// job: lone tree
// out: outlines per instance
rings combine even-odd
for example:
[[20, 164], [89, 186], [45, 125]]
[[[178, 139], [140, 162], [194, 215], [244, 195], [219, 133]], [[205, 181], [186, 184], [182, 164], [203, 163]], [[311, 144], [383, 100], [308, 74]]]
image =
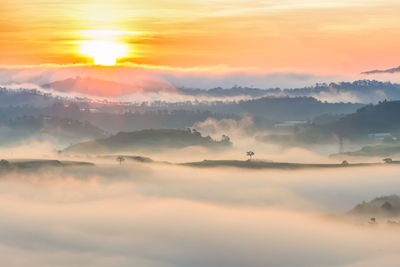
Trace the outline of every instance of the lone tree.
[[252, 159], [252, 155], [253, 157], [255, 153], [253, 151], [249, 151], [245, 154], [248, 156], [249, 156], [249, 161], [253, 160]]
[[1, 161], [0, 159], [0, 168], [3, 168], [8, 169], [10, 167], [10, 163], [6, 160], [2, 159]]
[[116, 160], [120, 163], [121, 166], [122, 162], [126, 161], [124, 160], [126, 159], [122, 156], [118, 156]]
[[393, 160], [390, 158], [386, 158], [382, 160], [386, 163], [393, 163]]

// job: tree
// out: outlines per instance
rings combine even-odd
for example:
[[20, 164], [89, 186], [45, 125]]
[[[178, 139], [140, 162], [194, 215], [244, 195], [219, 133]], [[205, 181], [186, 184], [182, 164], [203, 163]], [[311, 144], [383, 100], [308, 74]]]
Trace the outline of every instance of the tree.
[[253, 155], [254, 157], [255, 153], [253, 151], [249, 151], [245, 154], [250, 157], [249, 160], [250, 162], [251, 160]]
[[122, 156], [118, 156], [116, 160], [120, 163], [121, 166], [122, 162], [126, 161], [124, 160], [126, 159]]
[[2, 159], [0, 162], [0, 168], [5, 168], [6, 169], [10, 167], [10, 163], [6, 160]]
[[195, 129], [192, 129], [192, 134], [196, 136], [201, 136], [201, 133]]
[[231, 142], [229, 136], [228, 136], [224, 134], [225, 135], [222, 135], [221, 143], [226, 144], [231, 144]]
[[391, 163], [394, 161], [390, 158], [386, 158], [382, 160], [386, 163]]

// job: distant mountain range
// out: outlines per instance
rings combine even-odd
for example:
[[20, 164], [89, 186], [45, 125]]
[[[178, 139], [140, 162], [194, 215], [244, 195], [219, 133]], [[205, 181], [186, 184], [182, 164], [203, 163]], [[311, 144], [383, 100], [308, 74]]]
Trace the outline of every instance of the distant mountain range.
[[140, 150], [152, 150], [159, 151], [166, 148], [181, 148], [193, 146], [199, 146], [214, 149], [230, 147], [231, 143], [229, 137], [225, 136], [219, 141], [213, 140], [210, 136], [204, 137], [196, 130], [186, 129], [188, 130], [170, 129], [162, 129], [156, 130], [151, 129], [132, 132], [120, 132], [117, 134], [110, 137], [76, 144], [65, 149], [64, 152], [69, 153], [98, 154], [134, 152]]
[[[202, 97], [202, 101], [207, 101], [208, 97], [210, 101], [219, 100], [235, 100], [265, 97], [313, 97], [319, 100], [324, 101], [331, 102], [374, 103], [385, 100], [400, 100], [400, 84], [370, 80], [362, 80], [351, 82], [329, 83], [320, 83], [310, 87], [283, 89], [285, 88], [267, 88], [267, 89], [243, 87], [237, 86], [230, 88], [192, 89], [184, 88], [176, 88], [169, 84], [158, 80], [132, 84], [110, 81], [88, 77], [76, 77], [40, 85], [46, 89], [52, 89], [56, 92], [67, 93], [77, 93], [84, 97], [91, 97], [118, 98], [131, 95], [162, 93], [167, 93], [173, 96], [181, 96]], [[174, 97], [171, 97], [165, 101], [173, 102]]]
[[330, 103], [320, 101], [312, 97], [289, 96], [273, 96], [237, 101], [183, 101], [179, 102], [163, 101], [141, 102], [123, 102], [77, 97], [60, 96], [38, 90], [11, 89], [4, 88], [0, 90], [0, 122], [20, 116], [28, 115], [37, 116], [57, 116], [61, 118], [68, 118], [74, 120], [86, 120], [108, 131], [126, 131], [150, 128], [179, 128], [188, 127], [199, 121], [212, 117], [217, 118], [234, 118], [246, 114], [259, 117], [258, 121], [262, 120], [273, 122], [289, 120], [308, 120], [326, 113], [339, 114], [346, 114], [354, 112], [364, 104], [352, 103]]
[[103, 97], [119, 97], [132, 94], [155, 92], [174, 92], [177, 90], [169, 84], [158, 81], [148, 81], [140, 83], [131, 84], [92, 78], [90, 77], [75, 77], [42, 85], [43, 88], [50, 89], [50, 88], [60, 92], [75, 93], [83, 94], [88, 96]]
[[[237, 87], [230, 89], [217, 88], [209, 90], [178, 89], [181, 94], [190, 92], [198, 94], [202, 93], [221, 96], [226, 95], [235, 95], [245, 93], [257, 95], [246, 100], [230, 101], [185, 101], [177, 102], [163, 101], [141, 102], [123, 102], [76, 97], [61, 97], [45, 91], [37, 90], [11, 89], [4, 88], [0, 89], [0, 123], [6, 126], [2, 129], [7, 129], [4, 134], [0, 133], [4, 139], [10, 136], [7, 123], [18, 118], [29, 116], [38, 118], [51, 117], [56, 117], [73, 121], [88, 122], [94, 127], [113, 133], [123, 131], [128, 132], [149, 129], [182, 129], [191, 126], [208, 118], [238, 120], [244, 115], [250, 115], [253, 119], [255, 129], [266, 129], [279, 122], [295, 120], [313, 122], [322, 121], [324, 125], [318, 124], [306, 129], [302, 128], [295, 133], [297, 138], [289, 138], [295, 143], [304, 140], [317, 140], [324, 142], [337, 134], [350, 139], [366, 136], [370, 133], [385, 132], [396, 134], [399, 127], [400, 102], [394, 101], [384, 101], [375, 106], [356, 103], [339, 102], [331, 103], [322, 101], [310, 96], [301, 96], [315, 94], [320, 96], [328, 92], [335, 94], [341, 94], [346, 91], [358, 95], [373, 95], [379, 92], [385, 96], [400, 97], [400, 85], [396, 84], [365, 80], [346, 83], [318, 84], [312, 87], [293, 89], [269, 89], [243, 88]], [[85, 89], [93, 91], [96, 84], [104, 81], [88, 78], [78, 78], [45, 85], [50, 88], [56, 87], [60, 90], [65, 90], [76, 83], [79, 87], [88, 85], [93, 86]], [[121, 88], [126, 85], [105, 81], [104, 86], [112, 88]], [[260, 97], [263, 92], [272, 92], [278, 95], [272, 96]], [[90, 133], [89, 138], [94, 135]]]
[[[177, 96], [181, 97], [176, 102], [185, 101], [185, 96], [196, 97], [202, 97], [201, 102], [250, 100], [255, 98], [268, 97], [282, 98], [285, 97], [312, 97], [323, 102], [326, 101], [332, 103], [344, 102], [361, 103], [367, 104], [385, 100], [400, 100], [400, 84], [385, 82], [366, 80], [361, 80], [352, 82], [330, 83], [320, 83], [310, 87], [286, 89], [276, 88], [263, 89], [257, 88], [240, 87], [226, 88], [198, 89], [176, 88], [168, 84], [157, 81], [150, 85], [130, 84], [91, 78], [89, 77], [75, 77], [42, 85], [45, 91], [41, 91], [37, 89], [29, 90], [0, 88], [0, 106], [6, 105], [17, 104], [43, 105], [46, 102], [55, 101], [55, 98], [61, 98], [56, 93], [64, 93], [62, 98], [90, 102], [99, 102], [99, 98], [105, 98], [109, 97], [107, 101], [112, 101], [111, 98], [119, 99], [121, 97], [131, 95], [144, 95], [148, 94], [161, 93], [167, 96], [164, 101], [161, 94], [159, 98], [154, 100], [154, 102], [164, 102], [173, 103]], [[78, 93], [79, 95], [75, 95], [72, 93]]]
[[196, 96], [221, 97], [232, 97], [245, 96], [255, 98], [271, 96], [279, 97], [283, 97], [287, 96], [292, 97], [313, 97], [321, 101], [334, 102], [373, 103], [387, 99], [388, 100], [400, 100], [400, 84], [396, 84], [388, 82], [383, 82], [372, 80], [359, 80], [353, 82], [327, 83], [319, 83], [314, 86], [308, 87], [287, 89], [275, 88], [264, 89], [241, 87], [235, 87], [228, 89], [220, 88], [215, 88], [207, 90], [199, 89], [179, 89], [182, 94]]
[[[216, 120], [227, 119], [239, 121], [244, 115], [251, 117], [253, 121], [248, 132], [271, 129], [275, 124], [286, 121], [307, 121], [304, 126], [295, 127], [290, 135], [283, 136], [278, 134], [258, 137], [260, 141], [284, 143], [288, 145], [302, 143], [321, 143], [338, 142], [338, 138], [349, 140], [367, 139], [369, 133], [390, 133], [394, 136], [400, 137], [400, 101], [383, 101], [375, 105], [367, 105], [356, 103], [332, 103], [321, 101], [315, 98], [306, 96], [277, 96], [257, 97], [246, 100], [234, 101], [197, 101], [167, 102], [157, 101], [140, 103], [94, 100], [90, 98], [70, 97], [62, 97], [39, 90], [9, 89], [3, 87], [0, 91], [0, 144], [32, 137], [44, 137], [49, 136], [58, 142], [65, 143], [77, 143], [84, 140], [95, 139], [101, 140], [107, 137], [106, 131], [112, 134], [120, 132], [131, 132], [149, 129], [183, 129], [211, 118]], [[326, 84], [319, 84], [314, 87], [298, 89], [303, 92], [325, 92], [327, 87], [334, 88], [338, 93], [342, 90], [349, 90], [353, 92], [369, 90], [373, 92], [379, 89], [395, 94], [400, 89], [400, 85], [373, 81], [357, 81], [352, 83]], [[198, 140], [194, 143], [187, 143], [187, 145], [205, 144]], [[238, 89], [233, 92], [242, 92], [247, 89]], [[276, 134], [270, 130], [268, 134]], [[217, 92], [225, 89], [212, 91]]]

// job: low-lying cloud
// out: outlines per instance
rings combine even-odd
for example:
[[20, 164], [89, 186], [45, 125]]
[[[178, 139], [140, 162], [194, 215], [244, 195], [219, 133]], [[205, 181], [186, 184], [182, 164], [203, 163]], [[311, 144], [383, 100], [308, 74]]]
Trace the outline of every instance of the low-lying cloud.
[[[18, 84], [29, 83], [37, 85], [42, 85], [71, 78], [82, 77], [87, 77], [128, 84], [132, 86], [131, 93], [136, 93], [139, 89], [153, 86], [160, 87], [183, 87], [207, 89], [215, 87], [231, 88], [236, 85], [242, 86], [264, 88], [277, 88], [275, 87], [288, 88], [310, 86], [317, 82], [336, 81], [343, 80], [339, 77], [306, 73], [300, 73], [288, 71], [268, 71], [248, 69], [242, 69], [229, 68], [225, 66], [203, 67], [186, 69], [157, 67], [128, 64], [111, 67], [94, 66], [77, 64], [78, 65], [51, 65], [16, 67], [11, 67], [3, 66], [0, 70], [0, 84]], [[129, 92], [124, 92], [124, 95], [129, 95]]]
[[[0, 252], [4, 266], [232, 266], [383, 266], [393, 266], [399, 261], [396, 235], [397, 229], [384, 226], [372, 227], [343, 219], [339, 216], [361, 201], [381, 195], [394, 193], [400, 184], [397, 178], [397, 167], [382, 167], [378, 169], [357, 169], [286, 171], [257, 171], [219, 168], [210, 170], [162, 165], [144, 165], [127, 162], [120, 167], [115, 161], [92, 168], [47, 170], [37, 173], [10, 173], [2, 175], [0, 181]], [[329, 217], [324, 214], [337, 214], [339, 217]]]
[[[361, 79], [373, 79], [384, 81], [400, 82], [397, 76], [386, 74], [377, 74], [373, 76], [360, 74], [344, 76], [340, 75], [330, 75], [284, 70], [237, 69], [226, 66], [221, 66], [186, 68], [176, 68], [157, 66], [137, 65], [130, 62], [115, 66], [100, 66], [79, 64], [73, 65], [50, 65], [28, 66], [0, 66], [0, 83], [3, 87], [12, 88], [21, 88], [28, 87], [63, 95], [97, 98], [101, 99], [110, 98], [120, 101], [138, 102], [143, 101], [166, 101], [170, 102], [193, 101], [212, 101], [216, 100], [235, 101], [249, 99], [248, 95], [226, 96], [192, 95], [183, 94], [176, 88], [190, 88], [207, 89], [219, 87], [230, 88], [237, 86], [266, 89], [271, 88], [301, 88], [315, 85], [317, 83], [324, 83], [350, 81]], [[354, 102], [369, 103], [388, 98], [383, 91], [376, 90], [372, 93], [367, 93], [348, 91], [338, 91], [332, 90], [319, 93], [304, 94], [308, 96], [312, 96], [322, 101], [333, 102]], [[265, 96], [286, 96], [290, 92], [278, 93], [271, 91]], [[75, 82], [68, 79], [77, 79]], [[88, 78], [93, 80], [87, 82]], [[41, 87], [46, 84], [46, 88]]]

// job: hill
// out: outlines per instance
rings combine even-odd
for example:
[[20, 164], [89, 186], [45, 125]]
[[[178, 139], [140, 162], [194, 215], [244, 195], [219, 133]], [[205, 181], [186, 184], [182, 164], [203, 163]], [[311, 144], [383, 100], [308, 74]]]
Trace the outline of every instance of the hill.
[[223, 136], [222, 141], [217, 141], [208, 136], [206, 137], [201, 136], [201, 134], [195, 130], [162, 129], [156, 130], [151, 129], [147, 130], [144, 130], [132, 132], [120, 132], [108, 138], [95, 140], [76, 144], [65, 149], [64, 152], [69, 153], [113, 153], [130, 152], [140, 150], [159, 150], [167, 148], [182, 148], [192, 146], [200, 146], [212, 149], [229, 147], [231, 143], [228, 136]]
[[36, 171], [40, 169], [56, 168], [63, 167], [87, 167], [96, 166], [90, 162], [74, 161], [70, 161], [48, 160], [36, 159], [22, 160], [14, 160], [10, 161], [3, 159], [0, 162], [0, 175], [4, 172], [11, 171]]
[[0, 145], [8, 145], [17, 142], [35, 139], [37, 140], [52, 141], [57, 143], [66, 144], [109, 136], [106, 132], [88, 122], [81, 122], [76, 120], [54, 117], [47, 117], [41, 116], [37, 117], [33, 116], [21, 116], [23, 117], [18, 117], [5, 122], [0, 122]]
[[49, 88], [53, 89], [57, 91], [71, 93], [78, 93], [83, 94], [88, 96], [107, 97], [118, 97], [126, 95], [135, 94], [145, 92], [156, 92], [163, 91], [170, 92], [174, 92], [177, 90], [175, 88], [167, 83], [163, 83], [159, 81], [154, 81], [138, 82], [134, 84], [122, 83], [118, 82], [99, 79], [88, 77], [75, 77], [42, 85], [43, 88]]
[[289, 120], [299, 120], [310, 119], [322, 114], [329, 113], [350, 113], [354, 112], [359, 108], [363, 106], [362, 104], [342, 103], [328, 103], [319, 101], [312, 97], [285, 97], [281, 98], [263, 98], [240, 102], [238, 105], [240, 109], [255, 116], [264, 116], [270, 118], [278, 118], [282, 121]]
[[368, 134], [377, 133], [389, 133], [397, 137], [400, 133], [400, 101], [385, 101], [375, 105], [370, 105], [360, 108], [354, 113], [343, 117], [329, 126], [340, 135], [347, 138], [367, 137]]
[[392, 195], [386, 196], [376, 198], [369, 202], [363, 202], [357, 205], [351, 210], [348, 213], [349, 215], [365, 217], [393, 217], [400, 216], [400, 197], [396, 195]]
[[311, 164], [297, 163], [279, 162], [248, 160], [244, 161], [236, 160], [206, 160], [199, 162], [191, 162], [179, 164], [183, 166], [206, 168], [223, 167], [231, 167], [249, 169], [297, 169], [320, 168], [337, 168], [360, 167], [365, 167], [379, 165], [381, 164], [377, 163], [371, 163], [341, 164], [317, 164], [319, 163]]
[[35, 89], [28, 89], [24, 88], [16, 89], [8, 89], [5, 87], [0, 87], [0, 108], [4, 107], [15, 106], [24, 106], [41, 107], [45, 107], [62, 101], [62, 99], [50, 93], [42, 91]]
[[[338, 117], [339, 118], [328, 123], [321, 122], [319, 125], [317, 121], [305, 126], [294, 130], [291, 135], [284, 138], [285, 142], [292, 140], [296, 142], [318, 142], [322, 143], [330, 140], [333, 141], [338, 142], [340, 138], [354, 142], [358, 142], [364, 144], [377, 143], [373, 136], [375, 134], [384, 133], [384, 136], [391, 136], [395, 139], [400, 136], [400, 101], [383, 101], [376, 105], [367, 105], [357, 110], [356, 112]], [[387, 148], [400, 145], [393, 140], [387, 140], [385, 146]], [[375, 147], [378, 149], [385, 148], [382, 146], [380, 147]]]
[[363, 104], [347, 103], [333, 103], [323, 102], [311, 97], [290, 97], [286, 96], [284, 97], [263, 97], [261, 98], [230, 103], [220, 103], [207, 107], [211, 111], [219, 113], [249, 114], [256, 117], [260, 117], [277, 122], [293, 120], [310, 120], [323, 114], [329, 113], [334, 114], [347, 114], [355, 112], [358, 109], [364, 106]]
[[282, 98], [286, 96], [291, 97], [313, 97], [321, 101], [336, 102], [355, 102], [367, 104], [385, 100], [385, 99], [394, 100], [400, 100], [400, 84], [388, 82], [384, 82], [373, 80], [358, 80], [353, 82], [323, 83], [318, 83], [314, 86], [298, 88], [270, 88], [266, 89], [243, 87], [237, 86], [226, 89], [219, 87], [206, 90], [204, 89], [192, 89], [182, 88], [178, 90], [183, 94], [197, 96], [214, 97], [218, 98], [229, 97], [238, 97], [238, 96], [255, 98], [264, 97], [269, 97], [273, 96]]
[[342, 158], [346, 156], [355, 157], [378, 157], [382, 158], [395, 157], [395, 156], [399, 157], [400, 155], [400, 144], [399, 142], [396, 142], [392, 143], [383, 143], [375, 145], [370, 145], [364, 146], [360, 149], [355, 151], [347, 152], [345, 152], [337, 154], [330, 155], [330, 157], [335, 158]]

